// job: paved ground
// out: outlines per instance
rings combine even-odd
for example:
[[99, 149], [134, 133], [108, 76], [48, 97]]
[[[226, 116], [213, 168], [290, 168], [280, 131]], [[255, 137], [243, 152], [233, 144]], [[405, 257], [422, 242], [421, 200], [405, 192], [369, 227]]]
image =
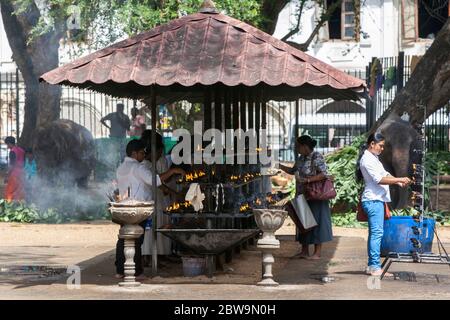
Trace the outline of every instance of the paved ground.
[[[363, 272], [366, 261], [366, 245], [367, 229], [334, 228], [335, 240], [325, 245], [323, 259], [319, 261], [310, 261], [293, 258], [300, 246], [293, 240], [293, 224], [288, 220], [279, 234], [282, 246], [275, 255], [274, 275], [281, 285], [273, 289], [255, 286], [261, 275], [261, 254], [254, 246], [244, 250], [211, 279], [202, 276], [193, 278], [183, 278], [181, 263], [165, 262], [160, 265], [158, 277], [150, 278], [138, 289], [124, 289], [117, 286], [117, 280], [113, 278], [114, 247], [117, 236], [118, 226], [108, 222], [103, 222], [57, 225], [35, 225], [0, 223], [0, 299], [201, 299], [397, 299], [450, 299], [450, 268], [446, 266], [399, 264], [390, 268], [397, 274], [397, 279], [388, 279], [378, 283], [371, 283]], [[68, 265], [77, 265], [81, 267], [81, 289], [70, 290], [66, 284], [65, 270]], [[440, 228], [439, 234], [446, 247], [450, 250], [450, 228]], [[324, 276], [332, 277], [332, 282], [322, 282]], [[148, 276], [151, 270], [146, 269]], [[42, 266], [53, 267], [49, 269]]]

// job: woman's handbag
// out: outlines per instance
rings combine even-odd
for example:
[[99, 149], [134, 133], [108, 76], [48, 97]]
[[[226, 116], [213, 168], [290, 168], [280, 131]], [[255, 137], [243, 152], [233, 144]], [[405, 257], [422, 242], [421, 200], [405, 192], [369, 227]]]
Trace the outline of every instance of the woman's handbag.
[[328, 177], [326, 179], [319, 181], [309, 183], [305, 185], [305, 195], [308, 200], [329, 200], [335, 198], [337, 194], [332, 181]]
[[367, 222], [368, 220], [368, 218], [362, 206], [362, 202], [361, 199], [360, 199], [357, 206], [357, 215], [356, 217], [357, 221], [362, 222]]
[[[311, 182], [305, 185], [305, 196], [307, 200], [329, 200], [335, 198], [337, 194], [332, 180], [328, 176], [327, 178], [319, 181]], [[313, 168], [314, 162], [314, 155], [311, 160], [311, 168]]]
[[[361, 199], [360, 197], [357, 208], [357, 215], [356, 217], [357, 221], [362, 222], [366, 222], [368, 221], [368, 217], [363, 208]], [[384, 208], [385, 206], [384, 215], [384, 220], [387, 220], [391, 218], [391, 212], [389, 207], [387, 203], [385, 201], [384, 204]]]

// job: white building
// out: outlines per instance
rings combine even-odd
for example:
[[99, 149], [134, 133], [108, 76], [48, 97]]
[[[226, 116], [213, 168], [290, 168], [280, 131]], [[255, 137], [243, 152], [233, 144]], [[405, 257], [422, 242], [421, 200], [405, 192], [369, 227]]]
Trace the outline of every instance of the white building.
[[[401, 51], [406, 55], [405, 66], [413, 70], [415, 64], [431, 45], [438, 31], [442, 28], [450, 12], [448, 0], [361, 0], [359, 10], [354, 5], [354, 0], [344, 0], [332, 15], [329, 21], [323, 25], [309, 47], [307, 53], [343, 71], [358, 71], [363, 79], [367, 79], [366, 70], [373, 58], [392, 57], [390, 66], [396, 65], [395, 59]], [[366, 121], [366, 101], [351, 103], [337, 103], [330, 100], [302, 101], [302, 113], [299, 120], [299, 134], [307, 133], [319, 140], [319, 146], [322, 151], [332, 150], [349, 143], [352, 137], [365, 131]], [[293, 139], [296, 135], [294, 127], [295, 121], [291, 103], [284, 110], [284, 114], [270, 118], [276, 120], [268, 123], [272, 131], [279, 134], [272, 134], [272, 140], [280, 142], [280, 148], [284, 146], [290, 149]], [[307, 3], [301, 16], [299, 32], [287, 40], [303, 44], [312, 33], [323, 10], [312, 0]], [[293, 0], [281, 12], [274, 35], [281, 39], [297, 25], [299, 1]], [[391, 101], [395, 95], [397, 88], [391, 89], [380, 89], [380, 96]], [[328, 8], [337, 0], [326, 0]], [[438, 18], [430, 15], [430, 7]], [[387, 65], [383, 65], [383, 75], [385, 75]], [[383, 110], [376, 110], [378, 116]]]
[[[435, 2], [443, 3], [439, 10], [439, 15], [445, 20], [441, 21], [430, 16], [423, 4], [422, 0], [361, 0], [361, 7], [359, 12], [356, 11], [352, 0], [343, 0], [341, 7], [336, 10], [329, 21], [320, 29], [319, 34], [308, 49], [307, 53], [342, 70], [355, 69], [364, 70], [373, 57], [396, 57], [401, 50], [407, 55], [423, 55], [443, 25], [448, 15], [448, 0], [441, 1], [429, 0], [430, 5]], [[321, 13], [321, 9], [314, 2], [310, 0], [301, 18], [301, 31], [289, 40], [301, 43], [305, 42], [317, 24], [317, 20]], [[292, 0], [281, 13], [274, 35], [281, 39], [296, 23], [296, 8], [298, 4], [298, 0]], [[328, 6], [337, 0], [326, 0]], [[356, 26], [359, 19], [360, 27]]]

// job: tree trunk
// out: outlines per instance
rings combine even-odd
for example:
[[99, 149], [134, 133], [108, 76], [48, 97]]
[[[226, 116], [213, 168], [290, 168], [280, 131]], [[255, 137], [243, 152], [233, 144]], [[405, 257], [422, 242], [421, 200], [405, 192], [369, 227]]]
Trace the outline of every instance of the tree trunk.
[[370, 132], [374, 132], [391, 114], [400, 116], [406, 111], [410, 116], [410, 123], [413, 125], [424, 122], [424, 111], [418, 106], [422, 105], [426, 106], [426, 117], [427, 117], [446, 105], [450, 99], [450, 17], [440, 31], [431, 46], [419, 62], [413, 72], [405, 87], [398, 93], [390, 106], [376, 122]]
[[59, 40], [62, 36], [62, 32], [52, 31], [34, 39], [31, 43], [27, 44], [32, 29], [38, 22], [40, 15], [39, 10], [34, 4], [30, 5], [26, 12], [19, 15], [14, 14], [15, 8], [11, 0], [0, 0], [0, 7], [4, 26], [11, 49], [13, 53], [13, 59], [17, 65], [21, 73], [25, 83], [25, 105], [24, 124], [21, 136], [18, 143], [25, 147], [30, 147], [37, 128], [44, 126], [59, 118], [61, 91], [61, 87], [38, 83], [39, 76], [48, 71], [57, 67], [59, 63]]

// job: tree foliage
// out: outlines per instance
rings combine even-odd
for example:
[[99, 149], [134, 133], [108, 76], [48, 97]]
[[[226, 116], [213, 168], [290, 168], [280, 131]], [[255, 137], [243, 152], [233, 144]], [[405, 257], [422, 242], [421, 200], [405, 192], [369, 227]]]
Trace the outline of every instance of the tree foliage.
[[[98, 49], [110, 44], [121, 38], [136, 34], [185, 15], [198, 12], [203, 0], [83, 0], [42, 0], [38, 1], [28, 0], [15, 0], [16, 14], [26, 13], [30, 6], [37, 3], [41, 14], [38, 21], [29, 36], [29, 41], [33, 41], [38, 36], [51, 31], [63, 32], [62, 38], [67, 42], [76, 42], [77, 46], [83, 49]], [[261, 1], [253, 0], [215, 0], [217, 9], [233, 17], [259, 27], [261, 10]]]
[[[71, 52], [81, 54], [88, 49], [95, 50], [106, 46], [123, 37], [130, 36], [177, 18], [181, 16], [198, 12], [204, 0], [74, 0], [16, 0], [17, 14], [26, 12], [31, 4], [38, 3], [41, 14], [38, 22], [29, 38], [31, 42], [36, 37], [52, 30], [64, 33], [65, 43], [76, 43]], [[325, 0], [297, 0], [295, 7], [295, 22], [282, 40], [304, 51], [309, 47], [319, 30], [329, 19], [335, 10], [342, 4], [342, 0], [337, 0], [328, 7]], [[216, 0], [214, 2], [218, 10], [228, 15], [253, 25], [268, 33], [272, 34], [278, 21], [278, 15], [285, 6], [293, 0]], [[301, 32], [301, 20], [306, 10], [310, 9], [316, 5], [321, 11], [320, 15], [315, 23], [315, 27], [305, 43], [299, 44], [288, 39]], [[77, 33], [72, 29], [65, 33], [71, 21], [80, 26]], [[354, 0], [355, 8], [359, 9], [361, 0]]]

